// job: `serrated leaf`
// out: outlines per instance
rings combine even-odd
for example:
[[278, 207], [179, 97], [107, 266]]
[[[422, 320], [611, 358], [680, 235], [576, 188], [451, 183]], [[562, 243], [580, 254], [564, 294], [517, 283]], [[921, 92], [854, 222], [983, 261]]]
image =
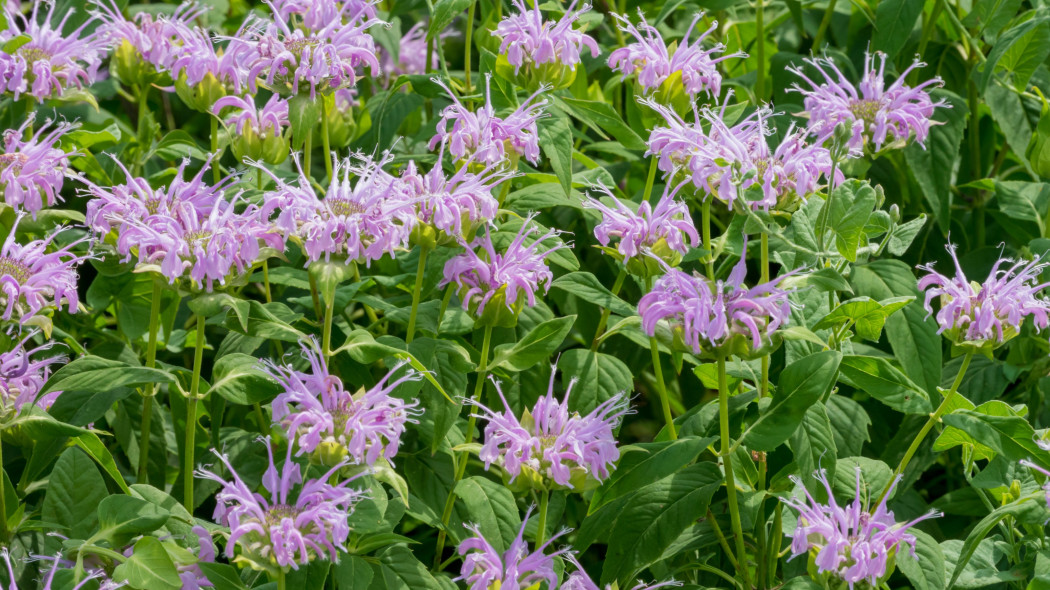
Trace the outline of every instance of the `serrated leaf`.
[[717, 439], [713, 437], [702, 438], [689, 436], [673, 441], [666, 441], [636, 444], [622, 449], [621, 459], [612, 475], [593, 493], [587, 514], [593, 513], [599, 508], [620, 497], [630, 494], [654, 481], [667, 477], [695, 460], [701, 452]]
[[219, 358], [214, 365], [211, 385], [207, 392], [219, 395], [233, 403], [241, 405], [249, 405], [266, 401], [277, 395], [280, 390], [278, 383], [265, 371], [261, 368], [259, 360], [252, 356], [240, 353], [231, 353]]
[[486, 539], [500, 552], [505, 551], [517, 535], [521, 527], [521, 521], [513, 495], [507, 487], [480, 476], [472, 476], [458, 482], [454, 490], [456, 497], [464, 504], [468, 517], [464, 520], [478, 526]]
[[108, 493], [103, 479], [93, 461], [78, 448], [72, 447], [65, 450], [59, 457], [51, 472], [42, 508], [41, 517], [44, 521], [63, 526], [62, 534], [71, 539], [87, 539], [95, 529], [98, 523], [97, 506]]
[[895, 410], [905, 413], [926, 414], [932, 410], [929, 398], [925, 392], [902, 372], [892, 365], [887, 358], [855, 355], [848, 355], [843, 358], [840, 370], [840, 379], [845, 383], [867, 393]]
[[155, 538], [146, 536], [136, 542], [132, 554], [127, 560], [116, 567], [113, 572], [113, 580], [117, 582], [125, 582], [132, 588], [140, 590], [180, 590], [182, 586], [178, 571], [161, 542]]

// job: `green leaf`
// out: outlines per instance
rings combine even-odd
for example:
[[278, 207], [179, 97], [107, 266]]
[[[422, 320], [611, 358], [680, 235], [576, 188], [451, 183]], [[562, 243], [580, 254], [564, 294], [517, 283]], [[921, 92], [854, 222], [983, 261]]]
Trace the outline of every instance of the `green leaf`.
[[100, 530], [95, 536], [99, 538], [108, 539], [115, 546], [121, 546], [135, 536], [155, 531], [166, 523], [170, 516], [169, 512], [152, 503], [135, 497], [124, 495], [111, 495], [103, 499], [98, 505], [98, 518]]
[[249, 405], [266, 401], [277, 395], [280, 387], [269, 374], [261, 369], [259, 360], [252, 356], [240, 353], [230, 353], [217, 360], [213, 369], [212, 382], [208, 392], [219, 395], [233, 403], [241, 405]]
[[374, 571], [366, 560], [356, 555], [344, 555], [334, 567], [333, 577], [337, 590], [359, 590], [369, 587], [374, 575]]
[[[247, 586], [242, 582], [236, 569], [232, 566], [225, 564], [206, 562], [202, 561], [197, 564], [205, 576], [213, 585], [214, 590], [248, 590]], [[349, 559], [346, 555], [343, 560]]]
[[945, 99], [950, 108], [937, 108], [932, 117], [938, 124], [932, 127], [925, 146], [912, 142], [903, 149], [908, 171], [916, 180], [929, 206], [929, 211], [944, 234], [950, 229], [952, 197], [952, 187], [955, 178], [963, 134], [967, 121], [968, 111], [966, 102], [958, 95], [942, 89], [934, 89], [931, 93], [932, 100]]
[[167, 161], [177, 161], [188, 156], [204, 162], [210, 155], [198, 146], [195, 139], [185, 131], [178, 129], [167, 133], [153, 148], [146, 157], [158, 156]]
[[690, 436], [673, 441], [665, 441], [635, 444], [621, 449], [621, 458], [616, 469], [611, 475], [595, 492], [591, 499], [588, 514], [594, 513], [597, 509], [620, 497], [634, 492], [650, 483], [671, 475], [694, 461], [701, 452], [715, 441], [715, 437], [702, 438]]
[[646, 150], [646, 144], [638, 134], [628, 126], [614, 108], [607, 103], [573, 98], [552, 96], [557, 106], [562, 110], [589, 126], [603, 138], [608, 139], [610, 134], [625, 147], [632, 150]]
[[182, 586], [178, 571], [170, 556], [160, 541], [153, 537], [146, 536], [135, 543], [132, 555], [127, 560], [116, 567], [113, 572], [113, 580], [117, 582], [126, 582], [132, 588], [143, 590], [160, 590], [164, 589], [179, 590]]
[[373, 563], [374, 577], [369, 588], [377, 590], [416, 590], [427, 589], [440, 590], [441, 587], [427, 568], [414, 555], [410, 550], [402, 546], [396, 545], [382, 551], [378, 556], [378, 562]]
[[517, 372], [531, 368], [538, 363], [549, 360], [552, 354], [558, 350], [568, 334], [576, 318], [575, 314], [565, 317], [557, 318], [543, 322], [531, 330], [518, 342], [511, 344], [501, 344], [494, 349], [493, 360], [488, 369], [501, 368], [508, 371]]
[[986, 414], [975, 410], [960, 409], [942, 417], [945, 424], [961, 430], [1011, 461], [1030, 460], [1046, 469], [1050, 469], [1050, 453], [1041, 449], [1035, 442], [1035, 432], [1032, 426], [1025, 418], [1018, 416], [1003, 416]]
[[471, 0], [438, 0], [433, 7], [432, 17], [430, 21], [427, 36], [428, 41], [435, 39], [451, 24], [454, 19], [466, 10], [471, 4]]
[[95, 529], [98, 523], [97, 506], [108, 494], [104, 480], [92, 460], [79, 449], [72, 447], [65, 450], [59, 458], [51, 472], [41, 514], [44, 521], [63, 526], [62, 534], [71, 539], [87, 539]]
[[243, 332], [248, 330], [248, 319], [250, 312], [250, 304], [248, 300], [238, 299], [226, 293], [206, 293], [192, 298], [187, 303], [188, 308], [196, 314], [208, 318], [218, 315], [226, 310], [233, 311]]
[[872, 50], [885, 52], [891, 62], [907, 42], [923, 10], [923, 3], [912, 0], [881, 0], [876, 9], [875, 32], [872, 39]]
[[507, 549], [518, 533], [521, 527], [521, 521], [513, 495], [507, 487], [481, 476], [472, 476], [457, 482], [453, 492], [464, 504], [468, 521], [479, 526], [485, 538], [501, 553]]
[[939, 544], [928, 534], [916, 528], [908, 529], [916, 537], [915, 555], [913, 559], [908, 551], [898, 551], [896, 558], [897, 567], [907, 576], [917, 590], [943, 590], [945, 586], [946, 570], [944, 554]]
[[617, 357], [583, 348], [565, 350], [558, 359], [558, 367], [567, 388], [572, 379], [578, 379], [569, 398], [570, 409], [584, 415], [595, 409], [598, 405], [621, 393], [629, 396], [633, 388], [634, 376], [630, 368]]
[[124, 362], [91, 355], [87, 355], [74, 360], [58, 369], [49, 379], [41, 390], [39, 396], [55, 391], [72, 391], [77, 390], [100, 391], [109, 391], [123, 386], [170, 382], [175, 380], [174, 376], [163, 370], [130, 365]]
[[33, 40], [28, 34], [20, 34], [10, 39], [0, 47], [0, 51], [12, 55], [21, 47]]
[[902, 372], [892, 365], [887, 358], [855, 355], [848, 355], [843, 358], [840, 370], [840, 379], [847, 384], [865, 392], [897, 411], [905, 413], [925, 414], [932, 410], [928, 395]]
[[247, 320], [247, 329], [242, 329], [240, 320], [236, 318], [227, 318], [225, 326], [234, 331], [258, 338], [279, 340], [287, 342], [299, 342], [306, 338], [306, 334], [295, 328], [289, 323], [302, 316], [293, 312], [284, 304], [279, 302], [263, 303], [250, 299]]
[[1026, 88], [1029, 80], [1035, 71], [1050, 55], [1050, 16], [1040, 16], [1020, 23], [1008, 30], [997, 40], [978, 74], [977, 83], [979, 91], [983, 92], [988, 86], [995, 72], [1006, 72], [1010, 78], [1015, 89], [1022, 90]]
[[85, 432], [76, 436], [73, 440], [76, 445], [94, 459], [125, 493], [130, 493], [130, 490], [117, 467], [112, 455], [99, 438], [94, 432]]
[[979, 35], [984, 35], [991, 42], [1014, 17], [1019, 14], [1019, 10], [1023, 0], [977, 0], [962, 22], [968, 29], [977, 30]]
[[[1039, 121], [1026, 150], [1026, 155], [1033, 170], [1042, 177], [1050, 177], [1050, 106], [1044, 99]], [[1015, 152], [1020, 147], [1016, 146]]]
[[584, 271], [578, 271], [564, 274], [553, 281], [551, 288], [562, 290], [574, 295], [583, 301], [589, 302], [610, 310], [615, 314], [626, 317], [636, 314], [636, 307], [624, 301], [614, 294], [592, 273]]
[[[320, 103], [306, 94], [299, 93], [288, 99], [288, 111], [292, 142], [292, 148], [296, 150], [302, 149], [307, 135], [320, 121], [321, 112]], [[330, 157], [326, 153], [323, 157]]]
[[1008, 516], [1016, 516], [1028, 511], [1032, 508], [1030, 501], [1043, 498], [1044, 494], [1041, 490], [1023, 497], [1009, 504], [996, 508], [981, 520], [970, 532], [964, 542], [959, 558], [956, 562], [953, 572], [947, 587], [949, 590], [953, 587], [980, 543], [989, 532], [1002, 520]]
[[805, 474], [812, 473], [820, 467], [826, 469], [830, 477], [834, 477], [837, 458], [837, 449], [832, 425], [826, 408], [823, 403], [817, 402], [808, 408], [799, 427], [792, 435], [788, 441], [788, 445], [792, 451], [800, 473]]
[[[926, 320], [927, 313], [920, 304], [913, 302], [900, 312], [889, 317], [886, 322], [885, 332], [893, 352], [904, 372], [928, 394], [935, 394], [941, 381], [942, 361], [942, 338], [937, 332], [936, 322]], [[897, 296], [919, 296], [915, 276], [909, 265], [897, 260], [881, 260], [852, 268], [851, 281], [858, 295], [866, 295], [878, 301]]]
[[566, 196], [570, 194], [572, 182], [572, 155], [573, 149], [572, 128], [567, 117], [561, 116], [543, 118], [539, 122], [538, 129], [541, 147], [550, 162], [551, 167], [557, 176]]
[[876, 205], [877, 197], [876, 189], [866, 182], [851, 179], [836, 187], [832, 196], [830, 206], [829, 226], [835, 237], [837, 250], [843, 257], [852, 262], [857, 261], [857, 250], [864, 239], [864, 229]]
[[675, 541], [682, 532], [705, 514], [712, 497], [721, 484], [723, 477], [717, 466], [709, 461], [692, 465], [644, 488], [630, 498], [619, 514], [609, 539], [609, 545], [601, 578], [602, 585], [618, 581], [621, 587], [629, 587], [637, 572], [659, 560], [668, 546]]
[[832, 386], [843, 356], [837, 351], [824, 351], [806, 357], [790, 365], [781, 373], [777, 389], [768, 402], [760, 402], [760, 415], [744, 432], [741, 438], [744, 445], [753, 450], [772, 451], [789, 439], [802, 421], [808, 408], [820, 399]]
[[878, 341], [887, 318], [895, 312], [903, 308], [916, 298], [912, 296], [894, 297], [878, 303], [867, 296], [852, 299], [842, 303], [813, 326], [814, 330], [837, 328], [852, 322], [858, 337], [871, 341]]

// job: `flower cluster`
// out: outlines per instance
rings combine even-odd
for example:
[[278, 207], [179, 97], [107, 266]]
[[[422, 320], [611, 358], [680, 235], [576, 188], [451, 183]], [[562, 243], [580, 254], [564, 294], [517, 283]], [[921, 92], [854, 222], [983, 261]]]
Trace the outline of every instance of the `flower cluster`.
[[289, 440], [294, 440], [300, 454], [313, 452], [324, 446], [335, 446], [335, 453], [341, 461], [346, 456], [354, 464], [374, 465], [381, 457], [391, 462], [397, 453], [407, 422], [412, 422], [419, 402], [407, 402], [391, 394], [402, 383], [423, 378], [418, 372], [409, 370], [396, 379], [390, 379], [401, 367], [395, 367], [373, 387], [357, 395], [346, 390], [341, 380], [329, 372], [326, 362], [313, 347], [304, 345], [302, 351], [310, 366], [309, 372], [298, 371], [289, 365], [266, 364], [268, 371], [283, 389], [272, 403], [274, 421], [286, 429]]
[[594, 235], [603, 246], [608, 246], [613, 238], [618, 238], [617, 250], [625, 261], [646, 254], [662, 255], [667, 249], [680, 255], [688, 254], [689, 249], [697, 246], [700, 239], [687, 207], [683, 202], [675, 200], [677, 190], [669, 187], [654, 207], [648, 202], [642, 202], [635, 211], [616, 198], [608, 188], [599, 183], [597, 190], [614, 203], [610, 206], [593, 197], [584, 202], [584, 207], [597, 210], [602, 214], [602, 221], [595, 226]]
[[280, 470], [276, 467], [270, 441], [266, 438], [269, 466], [263, 476], [263, 486], [269, 494], [269, 498], [252, 490], [234, 469], [226, 455], [213, 450], [232, 478], [231, 482], [211, 471], [198, 469], [194, 476], [220, 483], [221, 489], [215, 496], [216, 504], [214, 519], [231, 530], [225, 551], [226, 557], [262, 569], [276, 567], [297, 569], [316, 557], [336, 560], [350, 532], [347, 520], [357, 502], [364, 497], [364, 493], [347, 487], [353, 478], [334, 485], [327, 481], [346, 464], [339, 464], [317, 479], [303, 480], [300, 466], [292, 460], [292, 449], [289, 444], [284, 464]]
[[946, 334], [958, 344], [971, 343], [979, 346], [988, 343], [999, 345], [1017, 334], [1025, 318], [1031, 316], [1037, 329], [1045, 329], [1050, 323], [1050, 301], [1038, 296], [1050, 283], [1039, 283], [1039, 275], [1049, 265], [1038, 260], [1014, 262], [1008, 259], [1000, 259], [993, 267], [983, 284], [976, 284], [967, 278], [958, 260], [954, 245], [949, 245], [947, 249], [955, 265], [956, 276], [949, 277], [936, 272], [931, 264], [918, 267], [928, 273], [918, 280], [918, 288], [925, 292], [925, 309], [933, 315], [932, 300], [939, 298], [940, 308], [935, 317], [939, 327], [938, 333]]
[[[276, 214], [275, 225], [279, 231], [301, 243], [309, 262], [328, 261], [335, 257], [346, 262], [364, 261], [367, 265], [389, 253], [392, 257], [397, 249], [407, 246], [417, 219], [415, 203], [408, 197], [402, 181], [381, 169], [389, 160], [388, 156], [377, 160], [357, 154], [335, 163], [331, 181], [325, 195], [318, 195], [306, 173], [300, 168], [297, 184], [289, 184], [258, 164], [259, 168], [266, 171], [277, 185], [265, 195], [264, 215]], [[355, 182], [351, 182], [351, 175], [356, 176]]]
[[230, 96], [224, 97], [215, 102], [211, 111], [218, 116], [223, 109], [230, 108], [235, 109], [224, 118], [226, 125], [231, 127], [239, 134], [244, 134], [247, 130], [259, 135], [267, 135], [274, 136], [279, 135], [289, 124], [289, 111], [288, 102], [273, 94], [263, 107], [257, 107], [251, 100], [237, 96]]
[[[811, 132], [820, 137], [827, 139], [839, 123], [846, 123], [853, 132], [847, 146], [858, 151], [870, 143], [877, 152], [887, 145], [888, 140], [901, 145], [912, 136], [920, 144], [924, 143], [932, 125], [937, 124], [931, 119], [936, 107], [949, 107], [944, 100], [934, 102], [925, 89], [943, 84], [939, 77], [928, 80], [915, 87], [908, 86], [904, 80], [912, 70], [926, 65], [916, 60], [887, 88], [885, 77], [886, 54], [877, 51], [875, 55], [865, 53], [864, 75], [860, 83], [855, 85], [849, 81], [832, 60], [825, 58], [804, 60], [819, 72], [824, 81], [818, 82], [811, 79], [799, 68], [788, 68], [808, 83], [809, 89], [796, 84], [793, 89], [802, 94]], [[876, 58], [881, 60], [877, 68], [874, 63]]]
[[526, 513], [517, 536], [505, 552], [501, 553], [486, 539], [477, 525], [465, 525], [475, 535], [459, 543], [458, 552], [464, 557], [460, 576], [453, 581], [465, 580], [470, 590], [490, 590], [494, 588], [505, 590], [522, 590], [539, 586], [542, 582], [546, 582], [548, 588], [554, 588], [557, 582], [557, 575], [554, 569], [554, 557], [568, 554], [568, 548], [545, 554], [546, 549], [567, 530], [553, 536], [530, 553], [524, 534], [526, 525], [532, 512], [531, 507]]
[[662, 320], [669, 320], [675, 328], [680, 329], [684, 342], [697, 354], [706, 349], [719, 348], [735, 335], [749, 336], [752, 350], [761, 348], [769, 334], [788, 322], [790, 313], [789, 292], [778, 287], [779, 283], [791, 273], [785, 274], [769, 282], [748, 289], [743, 282], [747, 274], [744, 254], [726, 281], [713, 281], [669, 267], [664, 276], [657, 280], [652, 290], [641, 298], [638, 305], [644, 331], [651, 336], [656, 334], [657, 324]]
[[[51, 25], [57, 3], [33, 2], [33, 10], [28, 17], [4, 3], [3, 14], [6, 27], [0, 30], [0, 46], [5, 46], [5, 50], [0, 52], [0, 92], [9, 92], [16, 101], [26, 94], [39, 102], [58, 96], [67, 90], [91, 85], [96, 81], [107, 43], [104, 37], [95, 32], [85, 34], [95, 19], [89, 18], [67, 34], [63, 32], [66, 22], [74, 11], [67, 11], [59, 22]], [[9, 43], [18, 43], [17, 37], [27, 37], [27, 41], [10, 50], [6, 49]], [[41, 20], [39, 12], [42, 5], [48, 5], [47, 13]]]
[[704, 93], [717, 98], [721, 93], [722, 78], [716, 65], [723, 60], [747, 56], [740, 52], [725, 54], [726, 47], [719, 42], [707, 50], [702, 46], [703, 40], [718, 28], [717, 20], [691, 44], [689, 38], [703, 14], [696, 15], [680, 42], [673, 48], [668, 46], [656, 28], [647, 24], [643, 14], [639, 10], [640, 22], [638, 27], [633, 26], [626, 16], [615, 14], [620, 29], [634, 37], [636, 41], [615, 50], [609, 56], [608, 64], [611, 69], [622, 73], [624, 78], [635, 75], [640, 86], [649, 92], [658, 89], [668, 80], [679, 79], [687, 95], [694, 96]]
[[476, 316], [481, 317], [490, 303], [514, 312], [526, 303], [530, 307], [534, 306], [536, 301], [535, 295], [542, 285], [548, 290], [553, 277], [545, 262], [547, 255], [567, 246], [561, 242], [543, 252], [539, 250], [542, 243], [557, 235], [558, 231], [550, 230], [526, 245], [526, 240], [540, 230], [531, 224], [531, 215], [522, 224], [516, 236], [503, 253], [497, 253], [490, 230], [486, 226], [486, 234], [478, 236], [466, 251], [449, 260], [444, 266], [444, 278], [439, 286], [455, 283], [460, 291], [460, 296], [464, 309], [471, 309]]
[[0, 354], [0, 416], [10, 412], [19, 413], [26, 404], [34, 404], [46, 410], [62, 392], [54, 392], [38, 397], [50, 374], [50, 366], [57, 363], [64, 363], [66, 359], [60, 355], [41, 358], [39, 354], [51, 348], [50, 343], [29, 349], [25, 346], [35, 333], [30, 333], [9, 350]]
[[230, 175], [213, 186], [205, 183], [203, 177], [210, 167], [206, 164], [191, 180], [184, 180], [183, 175], [188, 162], [184, 161], [167, 189], [153, 189], [146, 179], [135, 177], [125, 169], [127, 183], [106, 188], [89, 182], [87, 192], [92, 197], [87, 206], [87, 223], [101, 238], [116, 230], [116, 250], [126, 261], [136, 256], [140, 264], [159, 265], [159, 272], [171, 282], [188, 277], [195, 287], [211, 292], [217, 284], [225, 286], [230, 277], [243, 275], [261, 255], [261, 242], [281, 251], [285, 244], [263, 219], [257, 207], [249, 205], [239, 212], [236, 201], [225, 201], [224, 192], [235, 179]]
[[493, 463], [498, 463], [507, 472], [512, 482], [526, 470], [531, 471], [525, 477], [538, 476], [555, 484], [581, 490], [587, 477], [599, 482], [609, 477], [609, 468], [620, 458], [614, 433], [624, 415], [630, 412], [629, 397], [621, 392], [606, 400], [584, 416], [569, 410], [568, 403], [571, 392], [577, 381], [575, 377], [571, 380], [561, 401], [554, 399], [554, 383], [556, 368], [552, 366], [548, 392], [520, 419], [515, 417], [497, 381], [493, 380], [504, 406], [502, 412], [495, 412], [478, 402], [474, 402], [482, 413], [477, 416], [487, 420], [484, 443], [479, 456], [488, 469]]
[[[558, 590], [603, 590], [600, 586], [591, 579], [573, 553], [569, 553], [564, 556], [576, 569], [565, 580]], [[654, 590], [665, 587], [672, 586], [681, 586], [682, 582], [670, 581], [652, 584], [646, 584], [639, 581], [637, 585], [633, 586], [630, 590]], [[612, 590], [613, 586], [611, 584], [605, 586], [604, 590]]]
[[848, 583], [851, 590], [858, 582], [866, 582], [874, 588], [886, 573], [889, 559], [904, 545], [910, 547], [913, 559], [916, 540], [907, 530], [924, 520], [941, 516], [939, 512], [930, 512], [909, 522], [898, 523], [886, 506], [886, 500], [899, 480], [899, 475], [873, 512], [864, 508], [861, 492], [861, 472], [859, 466], [856, 471], [856, 493], [853, 503], [844, 507], [838, 505], [826, 473], [822, 470], [815, 473], [816, 479], [822, 483], [827, 491], [828, 504], [821, 504], [812, 497], [797, 476], [790, 477], [805, 493], [808, 503], [794, 499], [782, 499], [784, 503], [798, 513], [797, 526], [791, 536], [793, 558], [813, 551], [818, 572], [828, 573]]
[[434, 80], [444, 87], [452, 100], [452, 104], [445, 108], [437, 125], [437, 133], [429, 144], [432, 150], [441, 143], [447, 143], [449, 152], [458, 159], [470, 158], [474, 162], [489, 166], [503, 163], [510, 155], [515, 163], [517, 157], [523, 157], [534, 164], [538, 162], [540, 154], [537, 120], [544, 116], [543, 109], [547, 103], [546, 99], [536, 100], [547, 88], [541, 88], [524, 101], [510, 114], [504, 118], [496, 117], [490, 94], [491, 76], [486, 75], [486, 101], [476, 113], [467, 109], [443, 83]]
[[114, 0], [95, 0], [99, 16], [102, 21], [99, 31], [109, 44], [115, 47], [119, 66], [126, 69], [118, 71], [124, 82], [131, 84], [142, 83], [136, 77], [130, 56], [122, 55], [130, 50], [156, 72], [170, 74], [174, 71], [176, 62], [185, 57], [188, 46], [192, 47], [203, 33], [193, 27], [192, 23], [206, 12], [206, 7], [190, 2], [179, 5], [171, 16], [155, 15], [147, 11], [138, 12], [132, 20], [125, 18]]
[[429, 225], [449, 236], [465, 238], [468, 231], [495, 218], [500, 205], [492, 193], [493, 189], [513, 174], [504, 168], [490, 168], [478, 174], [469, 171], [470, 166], [463, 166], [450, 176], [446, 175], [441, 165], [440, 155], [438, 161], [427, 173], [418, 172], [415, 162], [410, 162], [401, 176], [408, 197], [418, 205], [420, 223]]
[[593, 58], [597, 57], [600, 51], [595, 40], [584, 32], [572, 28], [576, 21], [592, 7], [585, 4], [578, 11], [574, 10], [579, 0], [573, 0], [565, 10], [562, 18], [557, 21], [546, 21], [537, 5], [530, 10], [524, 0], [511, 0], [518, 12], [507, 16], [498, 24], [494, 34], [501, 39], [499, 53], [505, 56], [517, 73], [523, 66], [559, 65], [574, 69], [581, 61], [581, 53], [588, 48]]
[[40, 312], [52, 307], [61, 309], [64, 303], [70, 313], [77, 313], [79, 305], [76, 268], [89, 256], [74, 253], [73, 248], [87, 240], [80, 239], [59, 248], [49, 251], [63, 228], [58, 228], [44, 238], [20, 244], [15, 240], [18, 224], [22, 218], [20, 214], [0, 250], [0, 318], [7, 320], [16, 319], [23, 323]]
[[5, 203], [18, 210], [29, 212], [34, 218], [41, 209], [52, 206], [61, 199], [60, 194], [65, 178], [76, 175], [70, 167], [69, 154], [58, 146], [63, 136], [75, 128], [73, 124], [61, 122], [53, 125], [48, 122], [41, 126], [27, 139], [23, 139], [35, 121], [35, 116], [30, 115], [19, 128], [5, 131], [3, 135], [3, 152], [0, 156], [0, 189]]

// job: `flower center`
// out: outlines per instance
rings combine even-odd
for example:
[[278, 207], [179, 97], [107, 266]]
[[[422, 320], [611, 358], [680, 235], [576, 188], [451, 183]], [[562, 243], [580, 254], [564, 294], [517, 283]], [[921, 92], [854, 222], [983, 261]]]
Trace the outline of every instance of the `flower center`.
[[315, 48], [320, 45], [320, 41], [312, 37], [305, 37], [286, 41], [285, 47], [295, 56], [300, 59], [306, 50]]
[[211, 237], [213, 236], [213, 232], [210, 230], [200, 230], [188, 233], [186, 236], [186, 240], [192, 246], [198, 246], [202, 249], [206, 249]]
[[266, 514], [266, 523], [268, 527], [277, 526], [286, 518], [294, 519], [300, 511], [296, 507], [285, 504], [279, 504], [272, 507]]
[[18, 50], [18, 54], [23, 57], [27, 64], [33, 64], [39, 61], [50, 61], [52, 57], [52, 54], [38, 47], [34, 47], [27, 45], [22, 47]]
[[365, 214], [365, 210], [359, 203], [343, 198], [331, 198], [325, 200], [326, 205], [333, 215], [347, 217], [356, 214]]
[[849, 109], [851, 113], [857, 118], [867, 122], [874, 121], [875, 117], [881, 106], [878, 100], [871, 99], [866, 99], [851, 102]]
[[32, 275], [30, 268], [23, 262], [6, 257], [0, 255], [0, 276], [9, 276], [15, 279], [21, 285], [26, 284]]

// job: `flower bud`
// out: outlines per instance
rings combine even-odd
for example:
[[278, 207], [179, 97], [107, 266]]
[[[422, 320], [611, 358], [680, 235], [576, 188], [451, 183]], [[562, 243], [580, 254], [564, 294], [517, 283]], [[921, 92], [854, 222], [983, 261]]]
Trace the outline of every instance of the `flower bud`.
[[188, 84], [185, 72], [183, 72], [175, 82], [176, 92], [182, 101], [189, 107], [200, 112], [209, 113], [217, 100], [227, 94], [225, 86], [210, 72], [206, 74], [199, 84], [192, 86]]

